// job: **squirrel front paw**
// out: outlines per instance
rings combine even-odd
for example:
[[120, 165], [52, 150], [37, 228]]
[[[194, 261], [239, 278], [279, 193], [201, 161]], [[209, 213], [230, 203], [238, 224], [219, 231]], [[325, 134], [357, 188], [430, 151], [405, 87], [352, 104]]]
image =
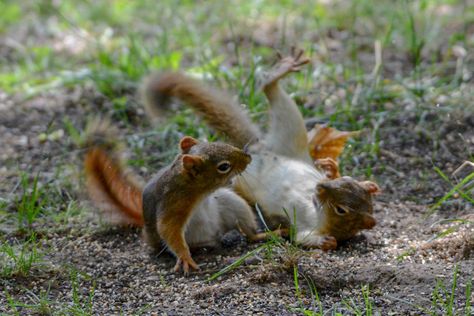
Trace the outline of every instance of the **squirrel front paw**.
[[196, 262], [192, 259], [192, 257], [188, 255], [185, 255], [183, 256], [178, 257], [176, 264], [174, 268], [174, 272], [178, 272], [181, 270], [181, 266], [186, 277], [189, 273], [190, 266], [193, 270], [198, 270], [200, 269]]
[[331, 236], [322, 236], [322, 238], [319, 248], [323, 250], [323, 251], [334, 250], [337, 248], [337, 241], [335, 237]]
[[289, 235], [289, 230], [284, 228], [279, 228], [272, 231], [254, 234], [252, 235], [247, 235], [250, 241], [256, 242], [261, 241], [268, 240], [275, 236], [278, 237], [288, 237]]
[[324, 251], [333, 250], [337, 249], [337, 241], [335, 237], [327, 235], [323, 235], [311, 234], [306, 236], [299, 242], [301, 243], [303, 247], [310, 248], [318, 248]]

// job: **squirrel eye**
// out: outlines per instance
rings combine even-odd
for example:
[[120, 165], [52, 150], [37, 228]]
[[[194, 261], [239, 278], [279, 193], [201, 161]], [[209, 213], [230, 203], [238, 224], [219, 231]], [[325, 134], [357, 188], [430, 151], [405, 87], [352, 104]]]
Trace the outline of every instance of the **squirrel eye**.
[[229, 172], [232, 168], [231, 163], [228, 161], [221, 161], [217, 166], [217, 171], [220, 173], [224, 174]]
[[338, 207], [335, 208], [335, 210], [336, 214], [340, 215], [343, 216], [341, 215], [345, 215], [350, 212], [344, 208], [338, 206]]

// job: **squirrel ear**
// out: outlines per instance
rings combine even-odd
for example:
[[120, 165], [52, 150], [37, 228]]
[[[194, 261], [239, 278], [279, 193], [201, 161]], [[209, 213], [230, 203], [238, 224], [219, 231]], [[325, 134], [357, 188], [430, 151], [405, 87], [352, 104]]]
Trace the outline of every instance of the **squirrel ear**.
[[193, 171], [194, 168], [202, 163], [202, 158], [198, 156], [192, 155], [188, 155], [186, 154], [182, 156], [182, 165], [185, 170], [189, 171]]
[[381, 192], [379, 191], [381, 191], [379, 187], [375, 182], [369, 181], [362, 181], [358, 183], [367, 191], [371, 194], [376, 194]]
[[189, 152], [190, 148], [199, 143], [199, 141], [189, 136], [185, 136], [180, 140], [180, 144], [179, 145], [181, 150], [183, 154], [185, 154]]

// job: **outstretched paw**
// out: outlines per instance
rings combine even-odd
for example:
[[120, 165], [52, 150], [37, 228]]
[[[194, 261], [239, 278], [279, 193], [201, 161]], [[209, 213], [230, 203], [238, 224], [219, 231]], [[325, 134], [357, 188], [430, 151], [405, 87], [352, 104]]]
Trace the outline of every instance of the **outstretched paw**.
[[273, 68], [267, 75], [264, 80], [265, 80], [263, 86], [264, 88], [276, 83], [282, 78], [286, 75], [291, 72], [297, 72], [301, 70], [302, 66], [310, 62], [310, 59], [306, 57], [303, 57], [304, 50], [292, 47], [290, 56], [284, 57], [278, 52], [277, 53], [278, 62], [276, 64]]
[[324, 251], [333, 250], [337, 248], [337, 241], [334, 236], [322, 235], [317, 235], [313, 234], [308, 236], [301, 241], [302, 246], [306, 247], [307, 248], [318, 248]]
[[268, 232], [259, 233], [254, 235], [247, 236], [251, 241], [255, 242], [267, 240], [275, 236], [278, 237], [288, 237], [289, 233], [289, 230], [284, 228], [278, 228], [278, 229]]
[[315, 167], [320, 170], [325, 174], [328, 179], [333, 179], [340, 178], [341, 176], [339, 172], [339, 169], [338, 164], [334, 159], [330, 158], [320, 158], [322, 159], [317, 159], [314, 163]]
[[334, 250], [337, 248], [337, 240], [332, 236], [323, 236], [319, 245], [319, 248], [323, 250], [323, 251]]
[[189, 256], [183, 256], [178, 258], [176, 264], [174, 268], [174, 272], [178, 272], [181, 270], [181, 266], [186, 277], [189, 273], [190, 266], [193, 270], [199, 270], [199, 267], [195, 261]]

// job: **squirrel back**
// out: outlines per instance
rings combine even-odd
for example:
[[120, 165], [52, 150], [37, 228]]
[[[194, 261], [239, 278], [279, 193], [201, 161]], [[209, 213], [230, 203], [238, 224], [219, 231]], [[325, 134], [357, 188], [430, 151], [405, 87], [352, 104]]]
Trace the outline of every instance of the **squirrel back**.
[[113, 135], [115, 134], [113, 130], [106, 121], [97, 121], [90, 124], [86, 132], [86, 142], [87, 150], [84, 161], [84, 166], [86, 178], [86, 187], [90, 197], [100, 210], [107, 215], [114, 222], [121, 224], [141, 227], [143, 226], [142, 203], [142, 189], [140, 185], [125, 173], [118, 151], [120, 146]]
[[167, 107], [169, 99], [173, 97], [177, 98], [184, 102], [195, 110], [209, 125], [217, 131], [229, 137], [230, 142], [240, 148], [250, 142], [259, 138], [260, 134], [259, 130], [251, 121], [242, 108], [233, 101], [231, 97], [220, 91], [206, 86], [199, 81], [179, 72], [165, 72], [150, 75], [145, 81], [142, 93], [148, 112], [156, 116], [160, 116]]

